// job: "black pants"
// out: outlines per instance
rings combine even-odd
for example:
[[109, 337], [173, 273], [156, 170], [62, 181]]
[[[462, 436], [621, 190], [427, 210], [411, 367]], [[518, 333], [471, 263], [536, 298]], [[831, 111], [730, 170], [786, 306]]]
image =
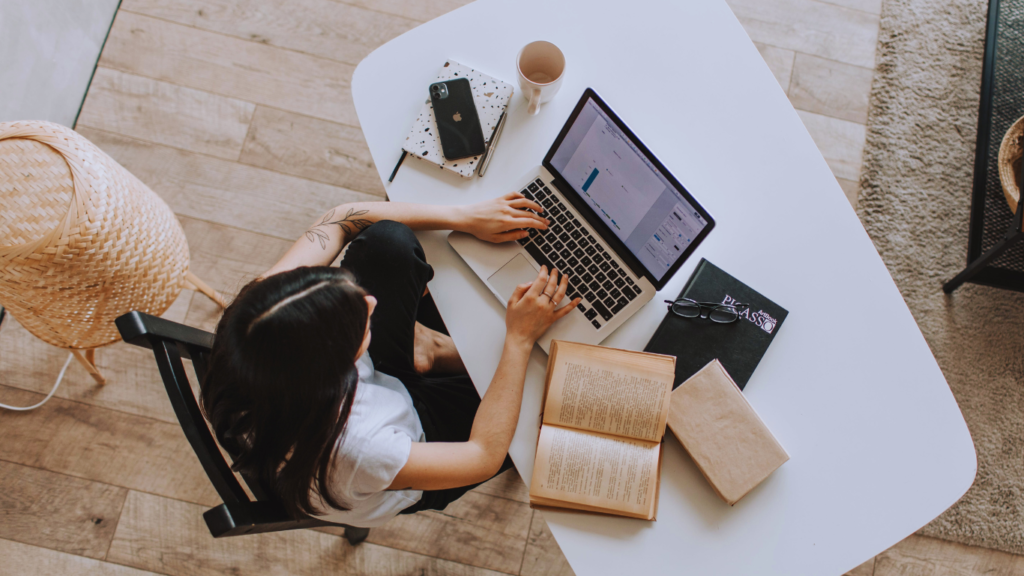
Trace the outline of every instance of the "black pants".
[[[378, 304], [371, 318], [371, 343], [368, 351], [377, 370], [397, 378], [405, 385], [412, 398], [428, 442], [468, 442], [480, 398], [468, 375], [422, 376], [415, 371], [413, 361], [414, 325], [417, 320], [427, 327], [446, 334], [447, 330], [431, 297], [423, 295], [428, 282], [433, 276], [433, 269], [426, 261], [422, 247], [412, 231], [403, 224], [391, 221], [380, 221], [369, 227], [352, 241], [341, 264], [355, 275], [360, 286], [377, 299]], [[430, 509], [442, 510], [476, 485], [457, 488], [424, 492], [420, 502], [401, 512], [405, 514]], [[511, 459], [507, 457], [500, 471], [512, 468]]]

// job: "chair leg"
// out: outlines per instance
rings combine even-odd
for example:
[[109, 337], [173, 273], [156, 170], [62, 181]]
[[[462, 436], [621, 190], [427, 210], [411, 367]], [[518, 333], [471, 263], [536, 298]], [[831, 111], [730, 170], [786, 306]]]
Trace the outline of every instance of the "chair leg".
[[368, 528], [358, 528], [349, 526], [345, 528], [344, 535], [345, 539], [352, 545], [356, 545], [364, 541], [368, 537], [370, 529]]
[[195, 289], [207, 296], [222, 308], [226, 308], [229, 304], [214, 290], [190, 271], [185, 274], [185, 281], [195, 287]]
[[78, 361], [82, 365], [98, 384], [105, 384], [106, 380], [95, 365], [95, 354], [94, 349], [87, 349], [84, 353], [80, 350], [75, 349], [71, 349], [72, 353]]

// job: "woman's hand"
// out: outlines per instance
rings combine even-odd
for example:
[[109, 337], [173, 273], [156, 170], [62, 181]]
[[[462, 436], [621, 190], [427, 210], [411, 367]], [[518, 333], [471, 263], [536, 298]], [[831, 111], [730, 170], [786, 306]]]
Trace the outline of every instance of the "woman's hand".
[[506, 314], [507, 338], [531, 347], [555, 321], [570, 313], [581, 300], [577, 298], [561, 308], [556, 308], [557, 304], [564, 298], [568, 284], [568, 277], [553, 269], [549, 275], [546, 266], [542, 266], [536, 279], [531, 283], [525, 283], [518, 286], [509, 300]]
[[527, 199], [519, 192], [511, 192], [499, 198], [461, 207], [461, 214], [458, 225], [455, 229], [471, 233], [479, 239], [496, 243], [521, 239], [529, 234], [523, 228], [547, 229], [549, 220], [526, 210], [533, 210], [540, 213], [544, 210], [540, 204]]

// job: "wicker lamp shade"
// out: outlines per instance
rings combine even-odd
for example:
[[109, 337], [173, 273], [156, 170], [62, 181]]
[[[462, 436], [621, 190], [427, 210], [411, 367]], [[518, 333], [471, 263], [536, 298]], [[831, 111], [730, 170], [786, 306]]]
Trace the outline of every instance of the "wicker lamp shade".
[[[184, 232], [169, 206], [149, 188], [92, 143], [71, 129], [50, 122], [0, 122], [0, 303], [33, 335], [55, 346], [79, 351], [105, 345], [120, 340], [113, 320], [134, 309], [155, 315], [164, 313], [189, 279], [189, 252]], [[89, 368], [83, 355], [75, 354]], [[102, 381], [92, 365], [93, 376]]]

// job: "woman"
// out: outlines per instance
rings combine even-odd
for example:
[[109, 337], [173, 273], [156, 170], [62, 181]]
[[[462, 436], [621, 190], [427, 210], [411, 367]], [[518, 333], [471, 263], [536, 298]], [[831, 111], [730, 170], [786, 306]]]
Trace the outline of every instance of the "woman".
[[[535, 281], [519, 286], [508, 302], [505, 343], [501, 359], [484, 399], [480, 400], [425, 288], [433, 273], [412, 230], [454, 229], [497, 243], [525, 238], [528, 228], [547, 228], [542, 206], [514, 192], [501, 198], [469, 206], [445, 207], [380, 202], [342, 204], [319, 219], [262, 278], [247, 285], [225, 312], [218, 326], [201, 397], [203, 408], [219, 440], [235, 458], [234, 469], [273, 491], [292, 513], [314, 515], [335, 522], [364, 527], [378, 526], [396, 514], [442, 508], [465, 492], [511, 465], [506, 455], [518, 420], [527, 361], [534, 343], [553, 322], [569, 313], [579, 300], [557, 307], [567, 290], [567, 277], [542, 268]], [[329, 266], [347, 246], [340, 268]]]

